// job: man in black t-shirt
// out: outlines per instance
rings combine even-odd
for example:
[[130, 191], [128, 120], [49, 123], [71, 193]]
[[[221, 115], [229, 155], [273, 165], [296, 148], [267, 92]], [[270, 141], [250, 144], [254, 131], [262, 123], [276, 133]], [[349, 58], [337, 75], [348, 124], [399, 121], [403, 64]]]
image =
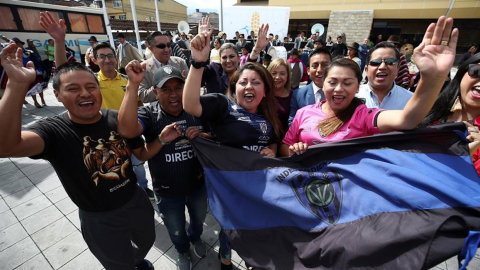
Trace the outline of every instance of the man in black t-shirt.
[[[203, 231], [203, 224], [207, 210], [207, 200], [203, 169], [193, 151], [190, 140], [197, 136], [207, 136], [199, 119], [188, 114], [183, 110], [182, 99], [184, 80], [181, 71], [171, 66], [162, 66], [154, 74], [154, 86], [153, 91], [158, 101], [137, 109], [136, 102], [139, 85], [143, 78], [145, 70], [138, 61], [133, 61], [125, 68], [129, 78], [124, 99], [119, 112], [119, 133], [128, 138], [133, 138], [143, 134], [147, 143], [146, 155], [139, 157], [140, 160], [148, 160], [154, 190], [159, 199], [158, 206], [160, 214], [169, 233], [170, 238], [178, 253], [177, 263], [178, 269], [183, 270], [191, 269], [190, 251], [190, 243], [192, 243], [195, 255], [200, 258], [206, 256], [206, 246], [200, 238]], [[188, 208], [190, 218], [188, 233], [185, 229], [185, 207]]]
[[[79, 208], [79, 212], [82, 234], [90, 250], [107, 270], [126, 269], [153, 269], [152, 264], [144, 259], [155, 240], [154, 213], [152, 205], [144, 192], [136, 184], [136, 178], [132, 168], [130, 157], [131, 153], [139, 154], [144, 142], [140, 139], [126, 140], [117, 134], [117, 111], [100, 110], [102, 100], [97, 79], [85, 66], [75, 62], [59, 66], [53, 78], [54, 93], [59, 101], [63, 103], [68, 111], [60, 115], [40, 120], [21, 132], [21, 116], [22, 104], [29, 85], [36, 77], [32, 61], [23, 68], [21, 48], [15, 55], [17, 48], [16, 44], [11, 44], [0, 53], [1, 62], [9, 78], [6, 89], [6, 94], [0, 102], [0, 157], [19, 157], [26, 156], [45, 159], [51, 163], [70, 198]], [[61, 26], [57, 25], [56, 44], [63, 44], [65, 32]], [[60, 61], [66, 61], [64, 52], [59, 51], [63, 56]], [[47, 20], [52, 21], [51, 15]]]

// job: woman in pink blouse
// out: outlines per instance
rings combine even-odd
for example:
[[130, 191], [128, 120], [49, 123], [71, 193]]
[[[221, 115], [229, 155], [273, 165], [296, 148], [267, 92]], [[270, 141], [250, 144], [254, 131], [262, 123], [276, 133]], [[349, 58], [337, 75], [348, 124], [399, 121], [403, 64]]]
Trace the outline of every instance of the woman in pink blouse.
[[[454, 61], [456, 44], [458, 39], [458, 28], [452, 31], [453, 19], [442, 16], [438, 19], [437, 24], [431, 24], [427, 29], [423, 41], [415, 50], [414, 57], [422, 77], [419, 87], [403, 110], [386, 110], [370, 109], [365, 106], [363, 100], [355, 97], [362, 79], [362, 74], [358, 65], [350, 59], [342, 58], [334, 60], [325, 71], [323, 89], [326, 99], [320, 103], [304, 107], [298, 111], [284, 139], [280, 149], [280, 156], [289, 156], [305, 152], [308, 146], [326, 142], [330, 142], [388, 132], [393, 131], [413, 129], [422, 121], [434, 103], [446, 77], [450, 71]], [[384, 58], [370, 60], [381, 62], [377, 73], [385, 72], [380, 68], [386, 65]]]

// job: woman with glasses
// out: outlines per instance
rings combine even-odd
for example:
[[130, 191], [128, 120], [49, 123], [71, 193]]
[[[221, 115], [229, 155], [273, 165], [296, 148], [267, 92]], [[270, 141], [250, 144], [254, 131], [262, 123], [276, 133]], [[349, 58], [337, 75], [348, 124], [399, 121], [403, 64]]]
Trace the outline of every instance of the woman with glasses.
[[[183, 107], [186, 112], [201, 119], [205, 123], [210, 125], [213, 138], [222, 144], [257, 152], [268, 157], [275, 157], [278, 143], [281, 135], [281, 126], [277, 114], [277, 101], [274, 94], [275, 90], [275, 84], [273, 78], [264, 67], [256, 63], [247, 63], [237, 71], [238, 57], [235, 45], [229, 43], [222, 45], [220, 53], [223, 67], [224, 56], [237, 59], [235, 68], [226, 65], [225, 72], [234, 71], [229, 80], [229, 87], [226, 94], [220, 93], [212, 93], [201, 96], [199, 89], [208, 67], [206, 63], [208, 59], [210, 49], [209, 47], [212, 30], [208, 31], [209, 18], [202, 18], [199, 24], [200, 34], [195, 37], [191, 44], [192, 60], [192, 66], [184, 88]], [[219, 255], [222, 270], [234, 269], [231, 262], [231, 249], [226, 235], [221, 231], [219, 235], [220, 248]], [[230, 47], [222, 51], [225, 46]], [[210, 204], [216, 202], [210, 200]], [[207, 178], [207, 189], [209, 188]], [[266, 31], [261, 35], [266, 35]], [[210, 65], [218, 65], [214, 63]]]
[[478, 173], [480, 174], [480, 134], [478, 128], [480, 124], [480, 54], [479, 52], [460, 65], [455, 76], [445, 89], [441, 92], [431, 110], [421, 124], [422, 126], [457, 121], [465, 121], [468, 126], [469, 134], [467, 137], [471, 142], [469, 145], [472, 156], [472, 160]]
[[[422, 43], [415, 50], [414, 58], [422, 75], [420, 85], [403, 110], [384, 110], [367, 108], [362, 100], [354, 96], [359, 91], [359, 85], [362, 79], [362, 74], [358, 65], [352, 60], [345, 58], [336, 59], [329, 66], [325, 72], [323, 89], [326, 99], [320, 103], [304, 107], [298, 111], [286, 135], [280, 148], [280, 155], [289, 156], [305, 152], [308, 146], [347, 139], [400, 130], [406, 130], [415, 128], [428, 112], [434, 103], [444, 81], [454, 62], [456, 45], [458, 38], [458, 29], [452, 31], [453, 19], [442, 16], [438, 19], [437, 24], [431, 24], [427, 29]], [[391, 61], [386, 59], [380, 59], [381, 62]]]

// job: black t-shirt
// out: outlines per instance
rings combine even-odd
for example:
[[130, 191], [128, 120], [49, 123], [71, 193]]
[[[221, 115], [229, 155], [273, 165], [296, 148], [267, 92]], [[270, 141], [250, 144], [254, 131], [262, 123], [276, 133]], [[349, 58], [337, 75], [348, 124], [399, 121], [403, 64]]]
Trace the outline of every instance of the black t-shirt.
[[[159, 153], [148, 161], [150, 171], [155, 192], [162, 197], [182, 197], [187, 196], [196, 191], [204, 185], [204, 176], [203, 169], [200, 164], [187, 137], [183, 134], [170, 143], [163, 146]], [[182, 111], [178, 117], [169, 114], [162, 110], [159, 102], [154, 102], [147, 106], [139, 108], [138, 113], [139, 119], [143, 122], [145, 129], [143, 134], [147, 143], [155, 141], [165, 126], [175, 123], [182, 125], [183, 133], [189, 126], [196, 126], [203, 132], [207, 131], [203, 126], [199, 119]]]
[[343, 43], [339, 43], [341, 44], [335, 43], [331, 48], [331, 52], [332, 56], [336, 56], [341, 55], [345, 56], [347, 53], [347, 46]]
[[43, 139], [45, 146], [43, 153], [30, 158], [36, 159], [41, 158], [51, 162], [68, 195], [79, 208], [86, 211], [98, 212], [114, 210], [128, 202], [134, 193], [137, 180], [132, 168], [131, 159], [131, 150], [143, 146], [144, 141], [140, 138], [128, 140], [121, 137], [117, 132], [117, 121], [118, 111], [102, 110], [102, 118], [94, 124], [78, 124], [70, 120], [67, 112], [47, 119], [41, 120], [30, 126], [26, 130], [36, 133]]
[[258, 152], [272, 144], [276, 141], [272, 125], [265, 119], [263, 115], [250, 113], [234, 102], [230, 100], [223, 94], [213, 93], [201, 96], [200, 101], [202, 105], [202, 114], [200, 118], [203, 122], [207, 122], [211, 125], [212, 132], [216, 140], [223, 144], [229, 145], [233, 147], [246, 149], [251, 151]]

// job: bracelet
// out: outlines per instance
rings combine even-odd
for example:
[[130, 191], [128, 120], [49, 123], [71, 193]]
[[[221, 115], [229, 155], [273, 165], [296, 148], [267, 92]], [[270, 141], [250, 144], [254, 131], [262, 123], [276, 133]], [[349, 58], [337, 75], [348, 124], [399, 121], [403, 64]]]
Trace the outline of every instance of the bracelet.
[[162, 146], [170, 144], [170, 142], [163, 142], [160, 137], [160, 135], [158, 135], [157, 138], [157, 142], [159, 142]]
[[191, 67], [192, 65], [195, 69], [199, 69], [207, 66], [209, 64], [206, 62], [196, 62], [196, 61], [192, 59], [191, 63]]

